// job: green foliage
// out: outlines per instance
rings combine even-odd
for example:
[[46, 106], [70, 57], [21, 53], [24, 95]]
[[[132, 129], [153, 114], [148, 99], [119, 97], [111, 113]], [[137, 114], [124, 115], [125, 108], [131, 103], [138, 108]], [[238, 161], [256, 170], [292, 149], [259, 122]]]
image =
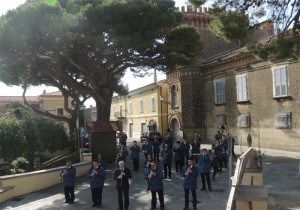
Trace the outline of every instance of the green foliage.
[[7, 110], [8, 112], [12, 112], [14, 113], [16, 117], [23, 118], [29, 117], [32, 112], [32, 109], [29, 107], [20, 103], [21, 102], [12, 102], [8, 105]]
[[0, 158], [2, 158], [6, 161], [9, 162], [16, 158], [17, 157], [22, 155], [24, 151], [25, 147], [23, 124], [23, 121], [17, 120], [16, 118], [10, 117], [1, 117], [0, 120]]
[[44, 0], [44, 4], [45, 3], [51, 6], [55, 6], [57, 2], [57, 0]]
[[248, 18], [245, 14], [235, 11], [213, 10], [212, 14], [215, 18], [209, 25], [210, 30], [218, 36], [225, 38], [228, 41], [232, 41], [240, 39], [245, 37], [249, 31], [249, 22]]
[[296, 59], [299, 57], [300, 53], [300, 37], [298, 36], [285, 35], [281, 35], [265, 43], [257, 43], [251, 44], [248, 48], [254, 55], [260, 59], [265, 60], [273, 58], [281, 60], [286, 59]]
[[16, 174], [23, 173], [29, 170], [30, 170], [29, 162], [26, 158], [22, 157], [19, 157], [12, 161], [13, 162], [9, 165], [11, 166], [10, 172], [11, 170], [11, 174]]
[[71, 144], [67, 135], [64, 127], [55, 123], [51, 120], [47, 119], [37, 119], [23, 118], [20, 120], [13, 117], [2, 117], [0, 120], [0, 157], [9, 162], [19, 156], [24, 156], [30, 163], [33, 167], [34, 156], [46, 151], [53, 152], [67, 148], [71, 148]]
[[[202, 48], [197, 30], [193, 28], [187, 29], [179, 27], [182, 21], [182, 14], [176, 10], [174, 0], [151, 0], [147, 1], [141, 0], [88, 0], [84, 1], [64, 0], [58, 0], [55, 6], [50, 6], [42, 1], [29, 1], [15, 10], [2, 17], [0, 24], [0, 80], [7, 84], [22, 85], [36, 85], [43, 84], [57, 87], [75, 100], [91, 97], [96, 101], [99, 120], [109, 120], [111, 98], [114, 92], [124, 93], [127, 88], [120, 82], [127, 69], [131, 69], [136, 75], [145, 75], [149, 70], [154, 68], [160, 71], [166, 72], [174, 70], [178, 65], [193, 65], [199, 60]], [[179, 31], [184, 34], [184, 38], [174, 38], [179, 35]], [[190, 48], [185, 50], [181, 47], [186, 46]]]
[[207, 1], [205, 0], [188, 0], [188, 3], [196, 7], [200, 7], [202, 5]]

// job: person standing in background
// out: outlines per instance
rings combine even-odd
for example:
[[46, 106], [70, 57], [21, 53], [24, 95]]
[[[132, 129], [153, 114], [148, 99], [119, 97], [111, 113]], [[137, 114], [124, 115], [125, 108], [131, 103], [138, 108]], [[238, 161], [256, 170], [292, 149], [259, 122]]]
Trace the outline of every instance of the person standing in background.
[[131, 153], [131, 158], [133, 162], [133, 171], [138, 171], [139, 169], [139, 160], [140, 150], [141, 152], [140, 146], [137, 145], [137, 141], [133, 141], [133, 146], [130, 147]]

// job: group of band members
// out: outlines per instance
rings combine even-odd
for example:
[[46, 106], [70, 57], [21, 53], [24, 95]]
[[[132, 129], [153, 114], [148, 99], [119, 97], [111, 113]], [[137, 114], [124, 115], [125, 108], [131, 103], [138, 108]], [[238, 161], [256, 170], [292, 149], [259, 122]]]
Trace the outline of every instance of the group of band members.
[[[201, 150], [201, 140], [200, 135], [196, 134], [190, 144], [187, 140], [177, 141], [175, 146], [173, 146], [171, 137], [167, 137], [162, 143], [162, 149], [160, 152], [160, 141], [156, 138], [151, 142], [144, 142], [141, 148], [135, 140], [130, 148], [131, 152], [130, 156], [133, 162], [133, 171], [139, 171], [139, 155], [141, 150], [145, 156], [145, 160], [144, 165], [145, 169], [144, 176], [148, 183], [148, 188], [151, 192], [151, 209], [156, 209], [157, 203], [157, 194], [160, 204], [160, 209], [164, 209], [163, 179], [171, 178], [171, 166], [174, 158], [176, 172], [179, 172], [184, 178], [183, 187], [185, 196], [185, 205], [184, 209], [189, 209], [189, 192], [191, 190], [193, 209], [196, 209], [197, 201], [196, 188], [197, 190], [197, 179], [200, 174], [202, 185], [201, 191], [207, 190], [212, 191], [210, 176], [211, 167], [213, 170], [213, 178], [214, 180], [217, 172], [222, 172], [222, 168], [227, 166], [227, 151], [228, 153], [227, 139], [225, 135], [216, 136], [216, 143], [212, 145], [210, 151], [205, 148]], [[116, 181], [116, 187], [118, 194], [118, 204], [120, 210], [128, 209], [129, 205], [129, 180], [132, 176], [130, 169], [125, 166], [126, 158], [129, 154], [125, 144], [121, 144], [116, 160], [117, 168], [114, 173], [114, 178]], [[97, 159], [93, 160], [92, 166], [87, 174], [90, 180], [91, 195], [93, 203], [92, 207], [102, 207], [102, 195], [106, 173], [105, 167], [106, 163], [101, 154], [98, 154]], [[75, 197], [74, 192], [76, 169], [68, 159], [65, 167], [60, 174], [64, 188], [65, 198], [65, 203], [73, 204]], [[164, 169], [158, 168], [159, 155], [160, 155]], [[157, 144], [158, 148], [153, 145]], [[158, 150], [158, 154], [154, 155]]]

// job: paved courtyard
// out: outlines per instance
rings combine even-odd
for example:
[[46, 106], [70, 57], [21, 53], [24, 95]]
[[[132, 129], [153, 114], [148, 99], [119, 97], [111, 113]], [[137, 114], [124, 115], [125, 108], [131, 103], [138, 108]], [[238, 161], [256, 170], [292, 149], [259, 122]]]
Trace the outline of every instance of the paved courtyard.
[[[286, 152], [273, 150], [262, 150], [265, 154], [263, 158], [264, 183], [270, 196], [270, 205], [269, 209], [288, 210], [300, 210], [300, 179], [298, 176], [298, 166], [300, 157], [299, 153]], [[82, 177], [77, 179], [77, 184], [75, 190], [76, 199], [74, 204], [64, 204], [63, 187], [59, 184], [50, 188], [37, 192], [21, 196], [0, 204], [0, 208], [5, 210], [10, 209], [28, 210], [43, 209], [96, 209], [89, 206], [92, 204], [88, 178]], [[197, 190], [198, 204], [198, 209], [215, 210], [225, 210], [228, 196], [228, 170], [224, 169], [223, 173], [217, 175], [216, 180], [212, 181], [213, 192]], [[134, 210], [143, 210], [150, 209], [150, 203], [151, 197], [150, 192], [146, 190], [147, 184], [143, 177], [143, 168], [141, 163], [139, 172], [133, 172], [133, 178], [131, 182], [130, 195], [130, 204], [129, 209]], [[166, 210], [178, 210], [184, 208], [184, 194], [182, 186], [183, 178], [172, 169], [172, 180], [168, 179], [164, 180], [164, 189]], [[105, 186], [103, 193], [103, 205], [101, 209], [109, 210], [118, 208], [117, 199], [117, 192], [115, 188], [115, 182], [112, 177], [115, 166], [112, 164], [108, 166]], [[236, 154], [241, 153], [244, 148], [236, 147]], [[201, 181], [199, 176], [198, 183], [198, 188], [201, 188]], [[132, 169], [131, 161], [128, 161], [128, 167]], [[203, 145], [202, 147], [210, 148], [209, 145]]]

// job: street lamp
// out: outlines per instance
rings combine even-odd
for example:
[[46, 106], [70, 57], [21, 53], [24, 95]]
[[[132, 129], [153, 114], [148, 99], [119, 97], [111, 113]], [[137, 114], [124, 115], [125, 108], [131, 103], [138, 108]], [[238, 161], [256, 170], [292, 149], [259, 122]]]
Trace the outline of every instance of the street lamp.
[[161, 118], [160, 120], [161, 122], [160, 121], [161, 125], [161, 130], [162, 128], [161, 133], [162, 131], [161, 135], [163, 138], [163, 122], [162, 109], [163, 98], [164, 97], [160, 96], [160, 101], [161, 109], [160, 107], [161, 112], [160, 116], [161, 114]]
[[[80, 153], [80, 137], [78, 137], [81, 136], [81, 162], [83, 159], [83, 154], [82, 156], [83, 148], [83, 132], [81, 132], [82, 128], [83, 128], [84, 132], [86, 130], [82, 127], [80, 127], [79, 122], [80, 114], [79, 116], [80, 112], [81, 111], [85, 110], [86, 106], [85, 105], [81, 105], [73, 104], [71, 107], [72, 110], [75, 111], [76, 111], [76, 130], [75, 135], [76, 133], [76, 139], [78, 146], [78, 150]], [[80, 130], [80, 135], [79, 134], [79, 128]]]

